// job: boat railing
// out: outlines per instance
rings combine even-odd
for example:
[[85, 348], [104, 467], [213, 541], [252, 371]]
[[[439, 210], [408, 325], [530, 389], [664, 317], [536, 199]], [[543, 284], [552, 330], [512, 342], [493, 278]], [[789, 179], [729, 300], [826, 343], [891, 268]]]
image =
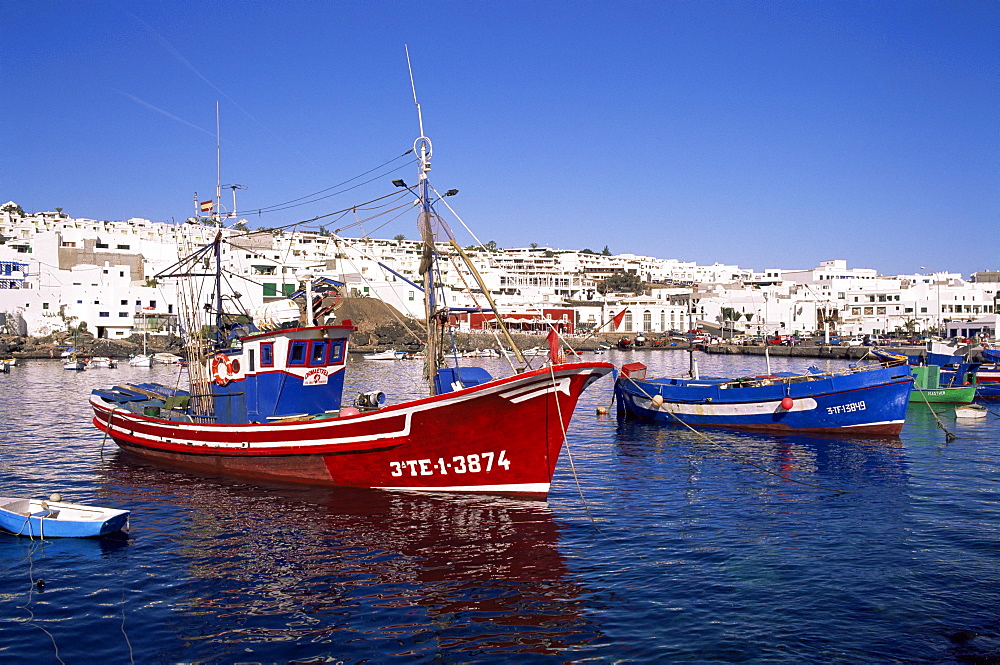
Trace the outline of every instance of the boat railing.
[[786, 384], [808, 382], [831, 378], [837, 376], [845, 376], [877, 369], [886, 369], [905, 365], [905, 363], [893, 361], [881, 361], [864, 365], [853, 365], [847, 368], [837, 369], [807, 374], [777, 375], [757, 375], [718, 381], [713, 381], [706, 379], [701, 379], [702, 383], [694, 383], [688, 380], [683, 381], [687, 385], [716, 386], [720, 389], [726, 389], [760, 387], [778, 384]]

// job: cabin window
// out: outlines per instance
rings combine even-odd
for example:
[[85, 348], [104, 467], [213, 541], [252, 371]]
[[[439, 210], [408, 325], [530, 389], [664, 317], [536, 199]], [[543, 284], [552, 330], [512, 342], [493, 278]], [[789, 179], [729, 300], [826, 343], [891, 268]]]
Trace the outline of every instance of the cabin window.
[[274, 364], [273, 359], [273, 342], [265, 342], [260, 344], [260, 363], [261, 367], [273, 367]]
[[310, 342], [309, 359], [309, 366], [326, 365], [327, 346], [327, 342], [324, 340]]
[[274, 283], [265, 283], [262, 285], [263, 291], [263, 296], [275, 296], [277, 293], [277, 285]]
[[248, 372], [254, 372], [256, 368], [255, 367], [255, 350], [250, 348], [248, 356], [249, 360], [249, 365]]
[[288, 361], [288, 365], [304, 365], [306, 362], [306, 358], [307, 342], [303, 341], [296, 341], [291, 343], [289, 351]]
[[342, 364], [344, 360], [343, 349], [344, 345], [344, 341], [331, 341], [329, 345], [328, 364]]

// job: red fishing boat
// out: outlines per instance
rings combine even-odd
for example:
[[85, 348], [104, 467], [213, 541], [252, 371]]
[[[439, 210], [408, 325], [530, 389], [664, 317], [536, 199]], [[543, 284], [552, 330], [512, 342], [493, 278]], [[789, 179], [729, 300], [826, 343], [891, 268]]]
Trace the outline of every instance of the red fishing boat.
[[[549, 364], [540, 368], [521, 367], [510, 377], [494, 378], [480, 367], [447, 366], [441, 348], [452, 309], [435, 286], [436, 265], [442, 251], [464, 260], [478, 281], [478, 273], [435, 210], [429, 180], [431, 142], [421, 134], [413, 149], [419, 156], [419, 184], [412, 189], [400, 180], [393, 183], [417, 195], [423, 250], [422, 265], [426, 316], [428, 396], [388, 406], [379, 387], [360, 393], [349, 406], [342, 404], [351, 321], [320, 320], [315, 309], [324, 288], [337, 288], [330, 280], [306, 281], [303, 291], [291, 297], [303, 302], [284, 309], [305, 321], [281, 321], [269, 316], [252, 320], [223, 310], [238, 300], [223, 297], [222, 232], [212, 243], [191, 254], [156, 279], [214, 280], [214, 289], [187, 288], [183, 293], [213, 293], [213, 303], [191, 301], [181, 307], [188, 315], [186, 331], [203, 331], [206, 310], [215, 314], [215, 335], [211, 340], [192, 335], [187, 341], [189, 385], [183, 388], [145, 383], [92, 391], [93, 423], [123, 450], [147, 459], [202, 471], [281, 481], [388, 489], [503, 493], [544, 496], [548, 491], [572, 415], [583, 389], [614, 369], [610, 363], [592, 362], [559, 363], [560, 350], [552, 347]], [[487, 287], [479, 284], [491, 307], [476, 311], [496, 311]], [[436, 243], [436, 230], [449, 239], [450, 245]], [[526, 362], [507, 335], [519, 363]], [[204, 268], [214, 260], [214, 275]]]

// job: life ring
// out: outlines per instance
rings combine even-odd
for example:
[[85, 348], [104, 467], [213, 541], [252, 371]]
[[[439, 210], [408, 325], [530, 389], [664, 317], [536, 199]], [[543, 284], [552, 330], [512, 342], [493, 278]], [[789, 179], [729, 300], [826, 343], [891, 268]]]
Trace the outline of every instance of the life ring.
[[226, 386], [231, 380], [231, 375], [238, 371], [233, 366], [228, 356], [219, 352], [213, 358], [211, 362], [212, 373], [215, 383], [221, 386]]

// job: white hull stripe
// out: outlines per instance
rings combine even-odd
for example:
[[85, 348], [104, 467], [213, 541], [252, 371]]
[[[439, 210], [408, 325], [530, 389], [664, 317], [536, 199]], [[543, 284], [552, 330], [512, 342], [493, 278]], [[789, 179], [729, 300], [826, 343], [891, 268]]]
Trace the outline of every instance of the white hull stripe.
[[843, 428], [862, 427], [869, 427], [881, 425], [890, 425], [901, 424], [905, 421], [901, 419], [900, 420], [880, 421], [879, 422], [863, 423], [848, 425], [844, 425]]
[[[179, 437], [176, 431], [171, 432], [171, 436], [161, 436], [147, 432], [133, 434], [133, 428], [119, 424], [123, 420], [116, 417], [120, 415], [116, 411], [116, 416], [113, 420], [112, 433], [116, 432], [150, 441], [173, 445], [184, 445], [222, 449], [244, 450], [251, 449], [259, 450], [286, 449], [291, 445], [288, 441], [266, 442], [233, 442], [196, 440]], [[367, 434], [358, 436], [326, 438], [294, 441], [293, 446], [305, 448], [319, 446], [341, 445], [405, 437], [410, 434], [412, 413], [405, 413], [404, 426], [397, 431]], [[156, 423], [152, 427], [161, 427]]]
[[551, 483], [523, 483], [520, 484], [486, 485], [463, 486], [416, 487], [410, 486], [384, 486], [379, 489], [430, 492], [479, 492], [535, 493], [539, 494], [548, 493]]
[[645, 397], [634, 397], [635, 403], [642, 408], [670, 413], [705, 416], [756, 416], [773, 414], [777, 412], [794, 412], [814, 410], [817, 406], [816, 400], [811, 398], [803, 398], [795, 399], [791, 409], [782, 409], [780, 400], [757, 403], [727, 404], [680, 404], [665, 402], [658, 408], [653, 406], [650, 399]]
[[569, 396], [571, 377], [564, 377], [553, 381], [550, 379], [525, 386], [512, 391], [504, 392], [500, 396], [514, 403], [519, 403], [540, 396], [550, 393], [562, 392]]

